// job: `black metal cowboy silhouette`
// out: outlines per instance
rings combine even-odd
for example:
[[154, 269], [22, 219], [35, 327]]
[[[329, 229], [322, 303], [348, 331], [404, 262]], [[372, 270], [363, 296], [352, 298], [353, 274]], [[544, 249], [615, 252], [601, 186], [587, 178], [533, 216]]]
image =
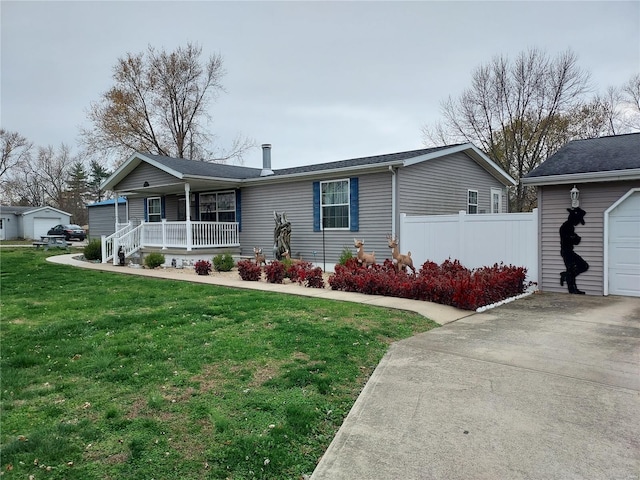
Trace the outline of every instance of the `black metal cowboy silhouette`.
[[579, 224], [585, 225], [584, 218], [586, 212], [577, 206], [576, 208], [568, 209], [569, 214], [568, 219], [564, 222], [560, 228], [561, 255], [565, 264], [566, 271], [560, 273], [560, 283], [562, 287], [566, 280], [569, 293], [574, 294], [583, 294], [586, 293], [577, 289], [576, 282], [576, 276], [587, 271], [589, 267], [588, 263], [579, 255], [574, 252], [574, 247], [580, 243], [581, 237], [575, 233], [575, 226]]

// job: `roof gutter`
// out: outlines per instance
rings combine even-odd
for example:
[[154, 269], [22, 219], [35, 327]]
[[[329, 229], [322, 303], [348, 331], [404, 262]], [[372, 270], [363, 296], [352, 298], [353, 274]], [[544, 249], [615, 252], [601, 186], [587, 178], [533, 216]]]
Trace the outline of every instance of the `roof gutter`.
[[588, 183], [608, 181], [614, 181], [635, 180], [640, 179], [640, 169], [631, 169], [627, 170], [619, 170], [604, 172], [592, 172], [573, 174], [555, 175], [535, 177], [525, 177], [520, 180], [525, 185], [539, 186], [548, 185], [569, 184], [578, 182], [583, 183]]

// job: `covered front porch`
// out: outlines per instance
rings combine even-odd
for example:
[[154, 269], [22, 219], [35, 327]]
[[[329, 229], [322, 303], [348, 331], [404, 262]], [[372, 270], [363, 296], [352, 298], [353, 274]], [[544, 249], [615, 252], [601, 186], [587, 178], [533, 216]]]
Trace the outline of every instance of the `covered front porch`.
[[121, 248], [126, 258], [143, 249], [152, 248], [161, 250], [182, 250], [186, 253], [201, 249], [213, 249], [236, 248], [240, 247], [239, 230], [239, 222], [177, 221], [168, 221], [164, 219], [159, 222], [142, 222], [135, 227], [132, 222], [119, 226], [115, 233], [101, 238], [103, 264], [113, 260], [114, 265], [119, 262], [118, 253]]

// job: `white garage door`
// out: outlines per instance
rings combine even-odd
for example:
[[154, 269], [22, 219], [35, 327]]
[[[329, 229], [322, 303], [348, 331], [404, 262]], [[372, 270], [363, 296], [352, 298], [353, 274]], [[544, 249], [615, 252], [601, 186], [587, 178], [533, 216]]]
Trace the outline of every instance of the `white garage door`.
[[40, 236], [47, 234], [48, 230], [56, 225], [61, 223], [59, 217], [52, 218], [36, 217], [34, 219], [34, 230], [33, 239], [40, 239]]
[[610, 211], [609, 216], [608, 277], [610, 294], [630, 296], [640, 296], [640, 191], [635, 191]]

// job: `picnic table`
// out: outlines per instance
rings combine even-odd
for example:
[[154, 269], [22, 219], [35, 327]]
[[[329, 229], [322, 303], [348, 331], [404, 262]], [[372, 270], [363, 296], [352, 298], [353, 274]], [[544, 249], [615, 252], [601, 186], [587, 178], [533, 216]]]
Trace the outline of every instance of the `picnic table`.
[[43, 246], [45, 251], [52, 247], [58, 247], [68, 249], [69, 245], [66, 240], [64, 235], [41, 235], [41, 241], [36, 241], [32, 243], [37, 249]]

